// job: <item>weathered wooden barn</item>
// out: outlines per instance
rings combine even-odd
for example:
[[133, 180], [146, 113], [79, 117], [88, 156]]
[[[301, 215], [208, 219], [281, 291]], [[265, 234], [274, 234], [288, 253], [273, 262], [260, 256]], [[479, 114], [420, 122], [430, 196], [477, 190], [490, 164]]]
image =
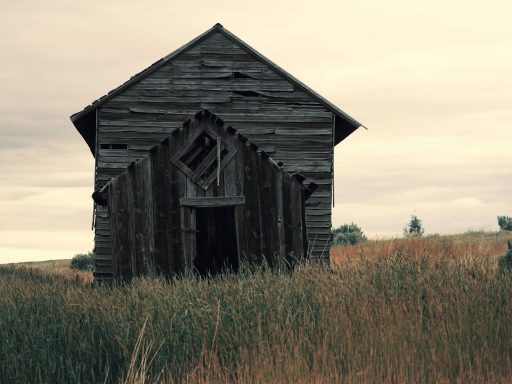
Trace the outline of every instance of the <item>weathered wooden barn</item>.
[[112, 266], [114, 276], [124, 279], [144, 275], [148, 276], [191, 273], [213, 274], [226, 270], [237, 270], [242, 261], [258, 265], [264, 262], [272, 268], [283, 270], [291, 268], [302, 259], [307, 251], [305, 201], [316, 188], [316, 184], [303, 185], [304, 178], [298, 174], [289, 175], [263, 151], [257, 151], [257, 146], [230, 126], [225, 128], [223, 120], [203, 109], [195, 117], [150, 151], [149, 155], [129, 165], [125, 171], [93, 194], [96, 204], [108, 208], [112, 249]]
[[[330, 239], [334, 147], [362, 125], [276, 65], [218, 24], [212, 28], [141, 72], [70, 118], [95, 157], [95, 190], [99, 189], [111, 179], [123, 173], [130, 163], [148, 154], [151, 148], [160, 143], [199, 110], [206, 109], [217, 115], [278, 162], [282, 162], [285, 170], [290, 173], [299, 173], [319, 186], [306, 203], [306, 229], [309, 242], [309, 255], [311, 259], [327, 259]], [[94, 214], [96, 262], [96, 278], [110, 278], [114, 271], [112, 260], [112, 242], [107, 208], [96, 204]]]

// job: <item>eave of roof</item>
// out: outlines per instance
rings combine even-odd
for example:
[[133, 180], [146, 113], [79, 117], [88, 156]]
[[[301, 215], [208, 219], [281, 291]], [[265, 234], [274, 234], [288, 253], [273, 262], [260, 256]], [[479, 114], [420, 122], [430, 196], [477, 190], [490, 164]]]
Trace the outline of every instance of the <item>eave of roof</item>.
[[219, 22], [211, 28], [176, 50], [154, 63], [150, 66], [132, 77], [127, 81], [100, 98], [96, 100], [82, 110], [70, 116], [71, 120], [79, 132], [88, 143], [94, 155], [93, 146], [96, 145], [90, 142], [92, 135], [88, 135], [83, 126], [79, 121], [104, 103], [146, 77], [180, 55], [180, 54], [193, 47], [213, 34], [218, 32], [242, 47], [259, 60], [263, 62], [276, 72], [332, 111], [338, 118], [342, 120], [342, 125], [347, 129], [342, 133], [336, 133], [335, 144], [337, 144], [359, 127], [364, 127], [363, 125], [317, 93], [313, 90], [267, 58], [236, 36], [223, 27]]

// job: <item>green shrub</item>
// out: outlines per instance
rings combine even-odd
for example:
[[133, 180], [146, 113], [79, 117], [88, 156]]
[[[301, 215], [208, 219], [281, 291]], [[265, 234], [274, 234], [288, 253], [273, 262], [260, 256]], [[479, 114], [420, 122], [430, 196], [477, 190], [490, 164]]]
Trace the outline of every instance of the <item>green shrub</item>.
[[504, 231], [512, 231], [512, 217], [506, 216], [498, 216], [497, 218], [500, 229]]
[[77, 270], [88, 271], [93, 271], [94, 269], [94, 258], [95, 256], [93, 252], [89, 252], [86, 254], [76, 254], [72, 259], [70, 263], [70, 268]]
[[332, 241], [333, 245], [352, 245], [361, 242], [367, 241], [367, 238], [360, 227], [353, 223], [349, 224], [345, 224], [331, 230], [332, 237]]
[[404, 236], [422, 236], [424, 233], [424, 229], [422, 225], [422, 220], [421, 220], [415, 215], [411, 215], [411, 218], [409, 222], [405, 227], [403, 231], [404, 232]]

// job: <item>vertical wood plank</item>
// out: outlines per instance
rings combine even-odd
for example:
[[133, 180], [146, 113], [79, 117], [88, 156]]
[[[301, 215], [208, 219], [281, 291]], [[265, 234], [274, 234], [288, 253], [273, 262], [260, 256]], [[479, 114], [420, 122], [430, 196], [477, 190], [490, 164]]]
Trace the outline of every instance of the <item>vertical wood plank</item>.
[[196, 240], [195, 230], [196, 230], [195, 210], [190, 207], [183, 206], [181, 209], [181, 224], [182, 244], [184, 263], [184, 275], [191, 275], [194, 270], [194, 263], [196, 248], [195, 240]]
[[286, 258], [285, 235], [284, 227], [283, 194], [283, 172], [282, 168], [279, 168], [277, 176], [277, 186], [276, 190], [277, 202], [278, 229], [279, 249], [278, 270], [282, 271], [286, 270]]
[[121, 270], [120, 266], [121, 258], [120, 254], [122, 243], [120, 237], [123, 231], [123, 227], [119, 215], [118, 203], [120, 202], [120, 195], [117, 186], [120, 181], [114, 180], [107, 189], [109, 218], [111, 233], [111, 250], [113, 271], [113, 275], [117, 278], [120, 274]]
[[189, 209], [189, 222], [190, 228], [189, 232], [190, 252], [188, 261], [189, 269], [190, 273], [194, 273], [194, 262], [197, 256], [196, 235], [196, 209]]
[[290, 186], [291, 186], [291, 222], [292, 240], [293, 256], [291, 259], [291, 265], [292, 267], [302, 260], [304, 252], [302, 234], [303, 234], [302, 223], [302, 212], [304, 207], [301, 203], [302, 187], [298, 181], [292, 177]]
[[142, 213], [143, 217], [142, 240], [144, 252], [144, 257], [143, 261], [144, 267], [144, 275], [151, 277], [156, 277], [155, 261], [154, 224], [154, 209], [153, 194], [152, 175], [151, 158], [146, 158], [140, 161], [140, 176], [142, 180]]
[[303, 188], [301, 188], [300, 191], [301, 197], [300, 195], [301, 203], [301, 226], [302, 232], [303, 252], [303, 256], [304, 260], [308, 260], [309, 256], [308, 252], [309, 250], [309, 242], [307, 234], [306, 210], [305, 201], [305, 192]]
[[[235, 156], [228, 164], [223, 171], [222, 180], [224, 184], [223, 196], [240, 196], [242, 193], [239, 182], [238, 177], [239, 158], [236, 154]], [[234, 133], [234, 128], [229, 127], [222, 132], [222, 140], [224, 144], [229, 151], [237, 151], [238, 144], [238, 140]]]
[[183, 241], [183, 234], [181, 230], [183, 223], [182, 211], [179, 202], [181, 197], [186, 195], [186, 186], [185, 177], [181, 171], [175, 166], [170, 161], [171, 156], [181, 148], [183, 144], [183, 139], [181, 135], [172, 135], [169, 140], [169, 145], [166, 156], [167, 157], [166, 164], [168, 175], [170, 195], [169, 200], [169, 213], [167, 226], [169, 233], [168, 237], [172, 238], [173, 267], [173, 271], [178, 274], [184, 274], [186, 262], [184, 257], [185, 253]]
[[261, 249], [260, 205], [258, 183], [258, 154], [248, 145], [243, 145], [244, 157], [244, 184], [245, 206], [244, 214], [245, 226], [245, 238], [249, 261], [260, 265], [262, 256]]
[[286, 263], [289, 268], [292, 264], [292, 260], [294, 259], [293, 236], [292, 220], [291, 205], [292, 204], [291, 197], [291, 178], [289, 174], [283, 171], [282, 185], [283, 205], [283, 213], [284, 233], [285, 247]]
[[142, 173], [141, 161], [137, 161], [133, 167], [132, 179], [133, 187], [133, 209], [134, 217], [135, 239], [135, 253], [138, 276], [143, 276], [145, 273], [145, 266], [146, 252], [144, 240], [145, 214], [144, 216], [144, 179]]
[[277, 267], [279, 260], [279, 234], [278, 223], [277, 200], [277, 191], [276, 187], [278, 182], [278, 170], [268, 159], [263, 156], [259, 156], [258, 160], [260, 208], [260, 212], [262, 224], [261, 226], [262, 244], [262, 252], [268, 264], [272, 267]]
[[165, 182], [164, 180], [166, 176], [165, 161], [162, 157], [166, 145], [162, 144], [152, 150], [150, 154], [151, 164], [152, 169], [151, 171], [153, 188], [152, 188], [154, 208], [153, 214], [154, 228], [155, 266], [157, 273], [166, 275], [170, 272], [169, 253], [167, 234], [167, 219], [168, 211], [166, 202], [169, 195], [165, 189]]
[[136, 233], [135, 224], [136, 216], [134, 204], [134, 190], [137, 186], [134, 182], [134, 164], [132, 164], [127, 168], [126, 187], [126, 204], [127, 226], [127, 241], [129, 253], [129, 257], [130, 273], [131, 277], [135, 277], [139, 276], [139, 269], [137, 264], [136, 247], [136, 243], [135, 239]]
[[129, 205], [129, 194], [130, 190], [128, 189], [129, 181], [129, 175], [125, 173], [126, 174], [121, 175], [116, 184], [116, 193], [119, 197], [118, 204], [118, 211], [119, 223], [118, 232], [120, 236], [119, 246], [120, 274], [123, 279], [130, 280], [134, 275], [131, 266], [133, 254], [133, 223], [131, 220], [131, 208]]
[[128, 195], [129, 191], [128, 187], [129, 179], [129, 175], [125, 172], [113, 182], [113, 186], [115, 189], [115, 194], [117, 201], [114, 205], [117, 212], [116, 214], [118, 218], [117, 223], [118, 242], [116, 239], [116, 255], [118, 266], [119, 276], [124, 280], [130, 280], [134, 275], [131, 267], [133, 247], [131, 239], [132, 230], [130, 216], [130, 209], [128, 201]]
[[[237, 233], [237, 238], [239, 261], [239, 266], [249, 261], [249, 253], [247, 237], [247, 228], [248, 224], [245, 218], [245, 205], [235, 207], [235, 221]], [[245, 177], [244, 177], [246, 162], [245, 163], [244, 152], [245, 142], [237, 136], [235, 143], [237, 149], [237, 153], [233, 161], [236, 160], [237, 166], [236, 181], [239, 186], [241, 192], [240, 195], [246, 195], [245, 185], [244, 183]]]
[[227, 197], [232, 196], [241, 196], [240, 185], [238, 182], [238, 164], [236, 156], [224, 169], [224, 171], [221, 177], [224, 184], [224, 191], [223, 195]]

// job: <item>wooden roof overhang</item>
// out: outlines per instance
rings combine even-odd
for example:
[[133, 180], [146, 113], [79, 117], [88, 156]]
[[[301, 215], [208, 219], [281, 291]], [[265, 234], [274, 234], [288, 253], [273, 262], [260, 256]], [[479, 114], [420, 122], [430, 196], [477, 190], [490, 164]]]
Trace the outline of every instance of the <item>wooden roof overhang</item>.
[[124, 83], [93, 102], [82, 110], [72, 115], [70, 119], [80, 134], [84, 139], [88, 145], [93, 155], [95, 155], [96, 137], [96, 109], [109, 100], [179, 56], [179, 55], [198, 44], [210, 36], [215, 33], [220, 33], [242, 47], [249, 53], [287, 80], [325, 106], [335, 114], [335, 133], [334, 141], [336, 145], [347, 137], [358, 128], [364, 126], [356, 120], [347, 114], [290, 74], [223, 27], [221, 24], [217, 23], [213, 27], [173, 52], [157, 61], [147, 68], [132, 77]]

